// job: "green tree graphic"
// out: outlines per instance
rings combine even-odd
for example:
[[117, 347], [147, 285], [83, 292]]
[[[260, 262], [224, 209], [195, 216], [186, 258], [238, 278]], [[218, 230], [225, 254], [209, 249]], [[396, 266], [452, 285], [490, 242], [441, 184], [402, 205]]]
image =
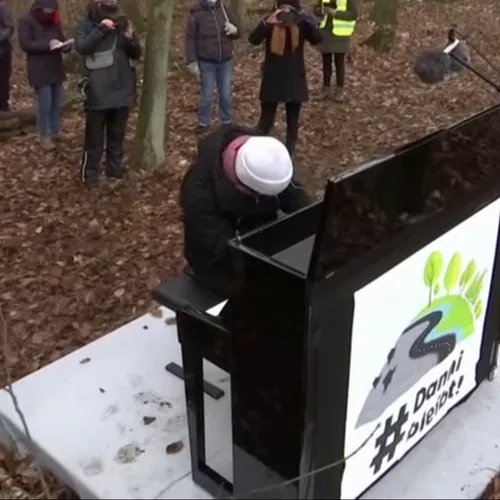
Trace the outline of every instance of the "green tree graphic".
[[478, 318], [481, 316], [481, 315], [483, 311], [482, 301], [480, 300], [475, 304], [474, 309], [474, 313], [477, 319]]
[[477, 266], [475, 260], [471, 259], [467, 265], [460, 279], [459, 284], [459, 285], [462, 289], [466, 287], [470, 282], [476, 270]]
[[443, 284], [446, 291], [450, 294], [457, 284], [459, 279], [460, 274], [461, 260], [459, 252], [455, 252], [450, 260], [444, 277]]
[[[467, 264], [465, 268], [461, 273], [461, 264], [462, 258], [460, 252], [454, 252], [446, 267], [446, 271], [441, 279], [443, 267], [443, 257], [439, 251], [433, 251], [425, 261], [423, 277], [425, 285], [429, 288], [429, 303], [421, 313], [428, 311], [432, 307], [441, 306], [445, 304], [453, 310], [453, 315], [456, 319], [461, 318], [460, 322], [465, 325], [467, 318], [479, 318], [483, 313], [483, 304], [479, 297], [484, 287], [484, 283], [487, 273], [486, 269], [478, 271], [476, 261], [472, 258]], [[443, 293], [439, 297], [441, 289]]]
[[423, 277], [424, 283], [429, 289], [429, 306], [432, 301], [433, 292], [433, 288], [437, 283], [439, 279], [443, 264], [442, 254], [438, 251], [433, 251], [429, 256], [425, 264], [424, 269]]
[[470, 302], [474, 304], [478, 299], [484, 285], [484, 279], [486, 275], [486, 270], [484, 270], [480, 273], [476, 274], [476, 275], [469, 286], [465, 292], [465, 296]]

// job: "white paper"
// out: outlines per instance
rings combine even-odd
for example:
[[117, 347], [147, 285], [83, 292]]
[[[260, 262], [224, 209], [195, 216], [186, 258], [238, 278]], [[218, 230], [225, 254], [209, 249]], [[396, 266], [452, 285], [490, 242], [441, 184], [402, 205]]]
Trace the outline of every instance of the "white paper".
[[218, 316], [228, 301], [229, 300], [226, 300], [214, 306], [205, 312], [213, 316]]
[[74, 42], [74, 38], [71, 38], [64, 42], [60, 42], [59, 44], [53, 46], [50, 50], [56, 50], [64, 48], [64, 47], [72, 45]]

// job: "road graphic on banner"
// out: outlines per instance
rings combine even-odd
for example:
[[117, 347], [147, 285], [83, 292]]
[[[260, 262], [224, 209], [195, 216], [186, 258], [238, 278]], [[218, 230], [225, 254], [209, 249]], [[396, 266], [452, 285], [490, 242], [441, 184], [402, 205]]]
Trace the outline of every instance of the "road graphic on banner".
[[[351, 457], [346, 463], [342, 476], [340, 498], [345, 499], [357, 498], [394, 465], [446, 416], [449, 411], [475, 389], [480, 381], [477, 368], [480, 361], [487, 361], [485, 330], [499, 235], [500, 203], [499, 199], [486, 206], [354, 292], [354, 310], [352, 325], [347, 405], [344, 441], [344, 454]], [[495, 328], [491, 319], [488, 328]]]
[[367, 397], [357, 420], [357, 428], [380, 417], [389, 406], [423, 377], [428, 372], [449, 357], [460, 342], [474, 333], [475, 318], [481, 315], [483, 306], [479, 299], [486, 276], [486, 270], [478, 270], [475, 260], [470, 260], [462, 271], [461, 266], [461, 256], [457, 251], [452, 256], [440, 283], [443, 260], [440, 252], [434, 251], [429, 255], [424, 268], [423, 276], [425, 285], [429, 287], [429, 301], [427, 306], [417, 314], [410, 324], [401, 334], [395, 345], [387, 355], [386, 362], [379, 375], [373, 380], [372, 389]]

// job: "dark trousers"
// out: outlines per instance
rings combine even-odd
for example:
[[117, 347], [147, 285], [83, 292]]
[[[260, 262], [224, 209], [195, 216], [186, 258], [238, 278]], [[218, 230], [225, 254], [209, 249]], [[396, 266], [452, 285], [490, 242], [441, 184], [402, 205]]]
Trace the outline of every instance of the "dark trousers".
[[[293, 155], [298, 138], [299, 122], [301, 103], [299, 102], [285, 102], [286, 118], [286, 146], [290, 154]], [[262, 134], [266, 135], [270, 133], [274, 125], [278, 103], [269, 103], [261, 102], [261, 113], [257, 127]]]
[[10, 87], [10, 81], [12, 70], [12, 53], [10, 49], [4, 50], [0, 49], [0, 111], [9, 111]]
[[81, 168], [82, 172], [82, 181], [85, 183], [92, 183], [98, 180], [102, 155], [105, 148], [105, 172], [108, 177], [122, 178], [125, 173], [123, 163], [124, 146], [123, 146], [129, 113], [129, 107], [104, 110], [86, 110], [85, 134]]
[[345, 81], [345, 67], [346, 53], [323, 53], [322, 56], [323, 82], [324, 87], [330, 87], [331, 83], [332, 73], [332, 61], [335, 65], [336, 79], [336, 83], [338, 87], [344, 87]]

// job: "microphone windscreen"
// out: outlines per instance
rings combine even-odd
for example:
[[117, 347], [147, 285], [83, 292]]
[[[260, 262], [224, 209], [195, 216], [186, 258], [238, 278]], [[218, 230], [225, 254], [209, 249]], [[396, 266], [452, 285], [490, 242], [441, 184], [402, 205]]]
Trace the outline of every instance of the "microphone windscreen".
[[449, 55], [441, 51], [426, 51], [421, 53], [416, 57], [413, 68], [414, 72], [421, 81], [427, 84], [435, 84], [445, 80], [451, 75], [451, 59]]
[[[469, 65], [470, 65], [471, 61], [469, 48], [464, 42], [460, 42], [451, 52], [452, 55]], [[458, 61], [451, 56], [451, 72], [460, 72], [466, 68]]]

